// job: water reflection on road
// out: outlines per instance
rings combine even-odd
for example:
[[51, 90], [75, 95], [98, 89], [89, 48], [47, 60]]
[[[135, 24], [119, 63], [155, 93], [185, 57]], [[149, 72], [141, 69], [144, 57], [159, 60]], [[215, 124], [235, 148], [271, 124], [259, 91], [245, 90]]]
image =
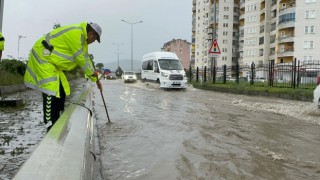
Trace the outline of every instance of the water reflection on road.
[[105, 98], [112, 124], [108, 124], [106, 115], [99, 91], [94, 88], [94, 106], [97, 122], [100, 145], [102, 166], [102, 172], [104, 179], [217, 179], [320, 179], [320, 113], [313, 106], [311, 102], [301, 102], [262, 97], [235, 95], [199, 90], [190, 87], [185, 91], [178, 91], [174, 90], [168, 91], [161, 90], [154, 84], [141, 83], [125, 84], [120, 80], [110, 81], [103, 81]]

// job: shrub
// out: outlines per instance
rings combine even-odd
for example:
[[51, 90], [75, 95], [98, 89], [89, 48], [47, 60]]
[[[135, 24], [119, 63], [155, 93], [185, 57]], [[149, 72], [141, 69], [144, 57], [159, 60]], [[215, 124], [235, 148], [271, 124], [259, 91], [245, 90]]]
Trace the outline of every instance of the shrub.
[[26, 64], [24, 62], [17, 60], [13, 59], [9, 60], [10, 59], [6, 59], [0, 62], [0, 69], [15, 74], [21, 74], [19, 75], [23, 76], [26, 70]]

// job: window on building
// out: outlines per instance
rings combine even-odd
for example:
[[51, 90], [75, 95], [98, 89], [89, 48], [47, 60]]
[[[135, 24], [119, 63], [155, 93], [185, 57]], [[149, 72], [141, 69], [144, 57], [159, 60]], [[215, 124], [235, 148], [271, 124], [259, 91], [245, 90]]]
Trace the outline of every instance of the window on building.
[[309, 27], [307, 26], [305, 26], [304, 31], [305, 33], [309, 33]]
[[284, 60], [282, 59], [280, 59], [280, 63], [284, 63]]
[[280, 16], [279, 17], [279, 24], [290, 22], [295, 21], [295, 12], [292, 13], [284, 14]]
[[311, 10], [310, 13], [310, 18], [315, 18], [316, 16], [316, 11], [315, 10]]
[[304, 41], [304, 48], [307, 49], [313, 49], [314, 47], [314, 41]]
[[309, 18], [310, 14], [309, 11], [306, 11], [305, 14], [305, 18]]
[[315, 27], [314, 26], [310, 26], [310, 33], [315, 33]]
[[223, 18], [224, 19], [228, 19], [228, 15], [224, 15]]
[[314, 10], [308, 10], [306, 11], [305, 12], [305, 18], [309, 19], [310, 18], [315, 18], [316, 16], [316, 11]]
[[312, 61], [313, 60], [313, 56], [304, 56], [303, 60], [304, 58], [304, 61]]
[[286, 46], [282, 45], [280, 47], [280, 52], [284, 52], [285, 47]]
[[304, 30], [305, 34], [311, 34], [315, 33], [315, 27], [313, 26], [305, 26]]
[[264, 37], [260, 37], [259, 40], [259, 45], [265, 44], [264, 43]]
[[309, 48], [312, 49], [314, 48], [314, 43], [315, 42], [311, 41], [309, 43]]

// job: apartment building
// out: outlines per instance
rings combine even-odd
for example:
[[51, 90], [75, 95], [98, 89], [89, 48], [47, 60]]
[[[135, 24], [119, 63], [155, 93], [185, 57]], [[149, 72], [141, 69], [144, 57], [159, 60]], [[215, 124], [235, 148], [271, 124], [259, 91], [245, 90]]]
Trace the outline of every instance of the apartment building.
[[178, 39], [174, 39], [164, 44], [162, 48], [162, 51], [166, 51], [175, 53], [181, 61], [182, 64], [184, 69], [189, 69], [190, 63], [190, 49], [191, 43], [187, 42], [186, 40]]
[[[239, 36], [239, 10], [240, 0], [193, 0], [193, 6], [192, 49], [192, 60], [194, 60], [194, 66], [204, 70], [204, 66], [209, 70], [214, 63], [219, 67], [222, 67], [224, 65], [230, 66], [234, 66], [238, 60]], [[213, 39], [217, 40], [218, 44], [221, 54], [214, 58], [208, 53], [213, 43]]]
[[[293, 58], [298, 58], [296, 59], [305, 61], [316, 60], [320, 60], [320, 23], [319, 25], [320, 19], [320, 0], [297, 0], [293, 3], [295, 3], [296, 7], [291, 7], [293, 12], [296, 12], [295, 20], [296, 18], [295, 26], [291, 29], [294, 29], [295, 34], [294, 35], [293, 43], [294, 51]], [[279, 4], [282, 8], [285, 3], [286, 7], [290, 7], [292, 2], [288, 1], [280, 1]], [[283, 31], [279, 30], [280, 38]], [[278, 63], [281, 63], [281, 58], [278, 58]], [[288, 43], [284, 46], [286, 47], [291, 44]], [[280, 16], [284, 16], [284, 14], [279, 13]], [[279, 50], [284, 47], [280, 45]]]
[[237, 62], [241, 65], [250, 65], [253, 61], [258, 67], [273, 61], [276, 63], [284, 63], [291, 62], [295, 59], [303, 61], [316, 60], [320, 60], [320, 51], [316, 49], [318, 44], [320, 44], [320, 26], [316, 23], [319, 22], [320, 0], [210, 0], [194, 0], [193, 5], [192, 52], [192, 59], [194, 57], [195, 67], [203, 68], [205, 66], [209, 66], [210, 61], [207, 52], [211, 45], [210, 32], [210, 27], [214, 27], [213, 5], [215, 1], [216, 5], [216, 36], [220, 47], [221, 53], [217, 59], [217, 65], [220, 66], [224, 64], [228, 66], [233, 65]]

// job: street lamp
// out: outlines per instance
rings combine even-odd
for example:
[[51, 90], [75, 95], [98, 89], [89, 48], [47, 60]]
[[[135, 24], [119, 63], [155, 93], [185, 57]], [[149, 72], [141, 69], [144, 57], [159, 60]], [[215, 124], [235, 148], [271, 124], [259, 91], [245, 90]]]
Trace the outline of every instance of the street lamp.
[[117, 46], [118, 53], [117, 51], [118, 59], [118, 69], [119, 67], [119, 47], [120, 45], [124, 45], [124, 43], [117, 43], [119, 44], [115, 43], [111, 43], [116, 46]]
[[133, 25], [136, 24], [144, 22], [142, 21], [135, 22], [131, 22], [124, 20], [122, 20], [122, 21], [127, 23], [131, 25], [131, 71], [133, 71]]
[[25, 38], [28, 36], [18, 35], [18, 55], [17, 59], [19, 59], [20, 55], [19, 56], [20, 48], [20, 39]]

